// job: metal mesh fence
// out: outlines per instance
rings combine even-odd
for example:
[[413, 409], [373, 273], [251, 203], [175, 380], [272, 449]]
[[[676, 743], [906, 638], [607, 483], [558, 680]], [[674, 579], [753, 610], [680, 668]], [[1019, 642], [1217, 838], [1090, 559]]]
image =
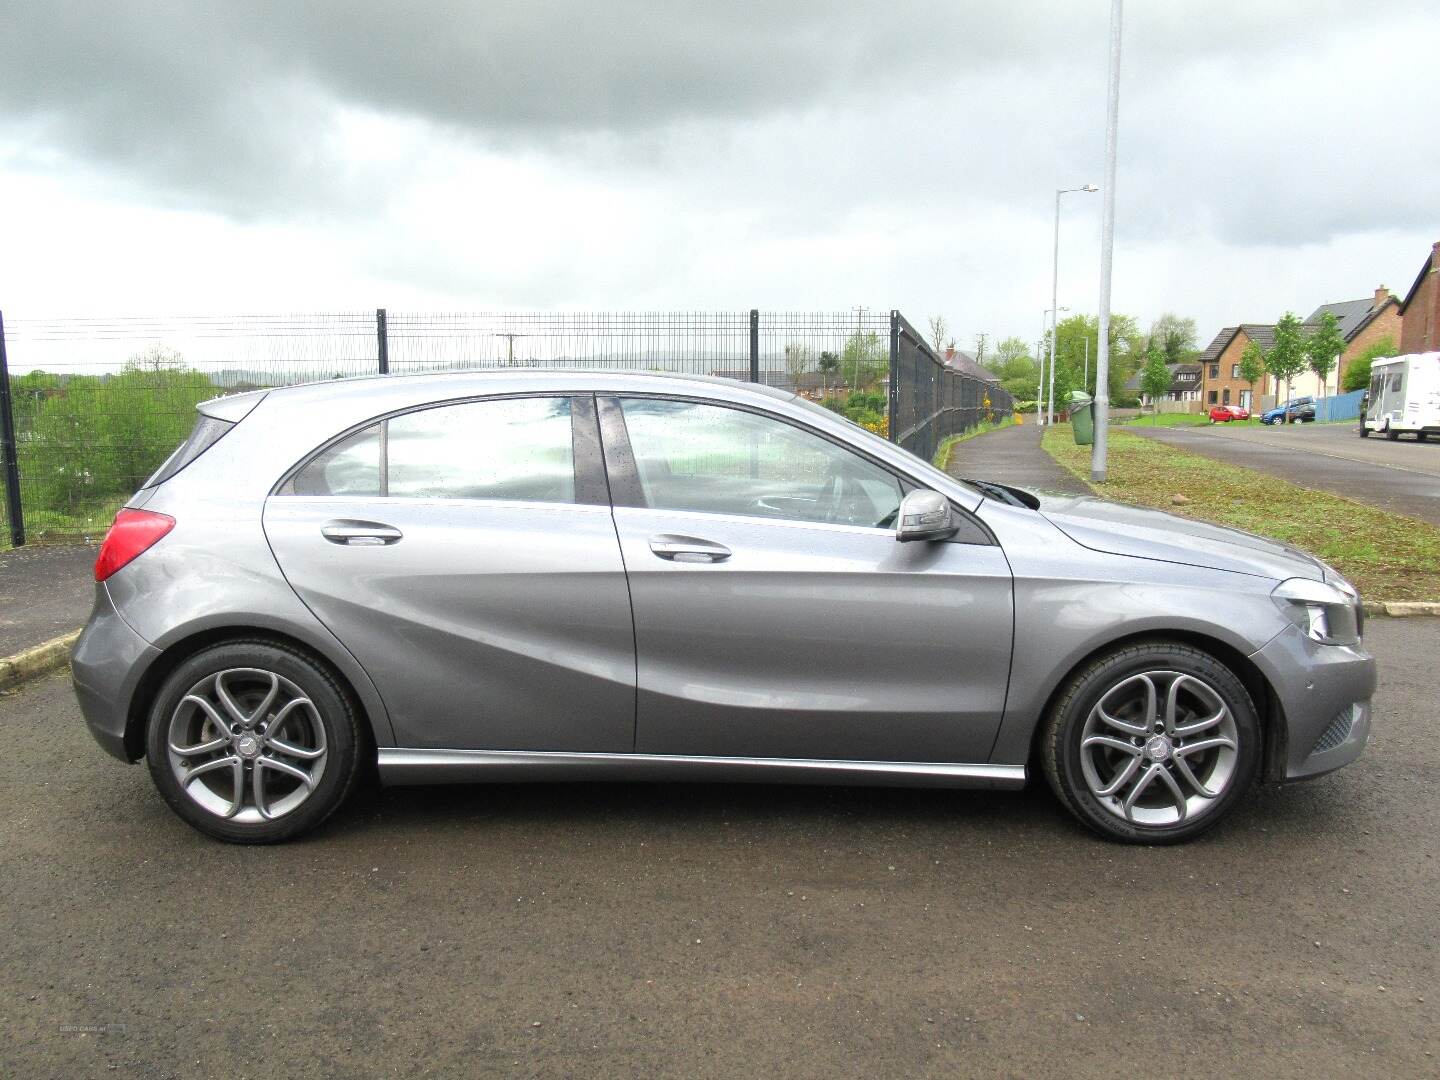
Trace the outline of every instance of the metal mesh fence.
[[983, 421], [992, 421], [1010, 414], [1013, 404], [1010, 395], [978, 372], [965, 369], [972, 363], [963, 357], [950, 364], [941, 359], [901, 315], [895, 313], [891, 328], [890, 407], [891, 438], [908, 451], [931, 461], [943, 440], [973, 428]]
[[350, 376], [523, 366], [530, 367], [636, 369], [751, 380], [797, 392], [897, 441], [928, 459], [941, 438], [974, 423], [982, 414], [980, 381], [945, 368], [897, 312], [857, 308], [838, 312], [687, 311], [669, 312], [491, 312], [477, 313], [343, 312], [318, 314], [7, 320], [0, 331], [7, 359], [23, 532], [16, 542], [98, 540], [119, 507], [190, 431], [198, 402], [227, 393]]

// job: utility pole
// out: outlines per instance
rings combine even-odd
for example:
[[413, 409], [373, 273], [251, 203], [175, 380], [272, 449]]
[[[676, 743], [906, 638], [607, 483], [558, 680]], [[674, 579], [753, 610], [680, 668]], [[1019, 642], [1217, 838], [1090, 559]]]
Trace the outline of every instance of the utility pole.
[[977, 363], [983, 366], [985, 353], [985, 348], [988, 337], [988, 333], [983, 332], [975, 334], [977, 345]]
[[851, 393], [858, 390], [858, 384], [860, 353], [862, 345], [863, 325], [864, 314], [868, 311], [868, 306], [856, 305], [851, 308], [857, 313], [857, 326], [855, 339], [854, 359], [852, 373]]
[[1099, 336], [1097, 344], [1097, 368], [1091, 477], [1094, 482], [1105, 482], [1109, 400], [1108, 383], [1110, 352], [1109, 338], [1118, 126], [1119, 89], [1122, 35], [1123, 0], [1112, 0], [1110, 26], [1106, 146], [1101, 248], [1101, 265], [1099, 299]]
[[531, 334], [514, 332], [496, 332], [493, 336], [507, 338], [507, 366], [514, 366], [514, 360], [513, 343], [516, 337], [523, 337], [536, 336]]

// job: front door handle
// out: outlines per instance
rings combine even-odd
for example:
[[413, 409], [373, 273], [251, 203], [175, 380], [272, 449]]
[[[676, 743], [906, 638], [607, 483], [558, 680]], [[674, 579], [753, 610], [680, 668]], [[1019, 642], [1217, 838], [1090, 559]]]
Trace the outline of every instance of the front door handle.
[[731, 551], [723, 545], [702, 539], [680, 535], [662, 534], [650, 538], [649, 545], [652, 552], [662, 559], [684, 562], [721, 562], [731, 557]]
[[376, 546], [394, 544], [404, 537], [399, 529], [382, 523], [359, 520], [336, 520], [326, 523], [321, 530], [322, 536], [329, 542], [344, 546]]

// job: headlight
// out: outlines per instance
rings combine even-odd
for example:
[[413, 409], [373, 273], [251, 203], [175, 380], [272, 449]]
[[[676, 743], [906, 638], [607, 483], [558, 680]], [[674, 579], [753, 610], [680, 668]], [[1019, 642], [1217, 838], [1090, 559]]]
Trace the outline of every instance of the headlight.
[[1358, 597], [1331, 584], [1304, 578], [1291, 578], [1279, 584], [1271, 594], [1283, 614], [1293, 622], [1311, 639], [1319, 643], [1337, 645], [1354, 645], [1359, 642]]

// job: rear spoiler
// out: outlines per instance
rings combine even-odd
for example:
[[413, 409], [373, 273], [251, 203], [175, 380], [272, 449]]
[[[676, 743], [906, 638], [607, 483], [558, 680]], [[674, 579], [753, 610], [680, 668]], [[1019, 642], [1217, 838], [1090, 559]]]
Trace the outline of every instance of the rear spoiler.
[[248, 415], [269, 392], [268, 388], [231, 395], [223, 396], [200, 402], [195, 408], [203, 415], [231, 423], [237, 423]]

